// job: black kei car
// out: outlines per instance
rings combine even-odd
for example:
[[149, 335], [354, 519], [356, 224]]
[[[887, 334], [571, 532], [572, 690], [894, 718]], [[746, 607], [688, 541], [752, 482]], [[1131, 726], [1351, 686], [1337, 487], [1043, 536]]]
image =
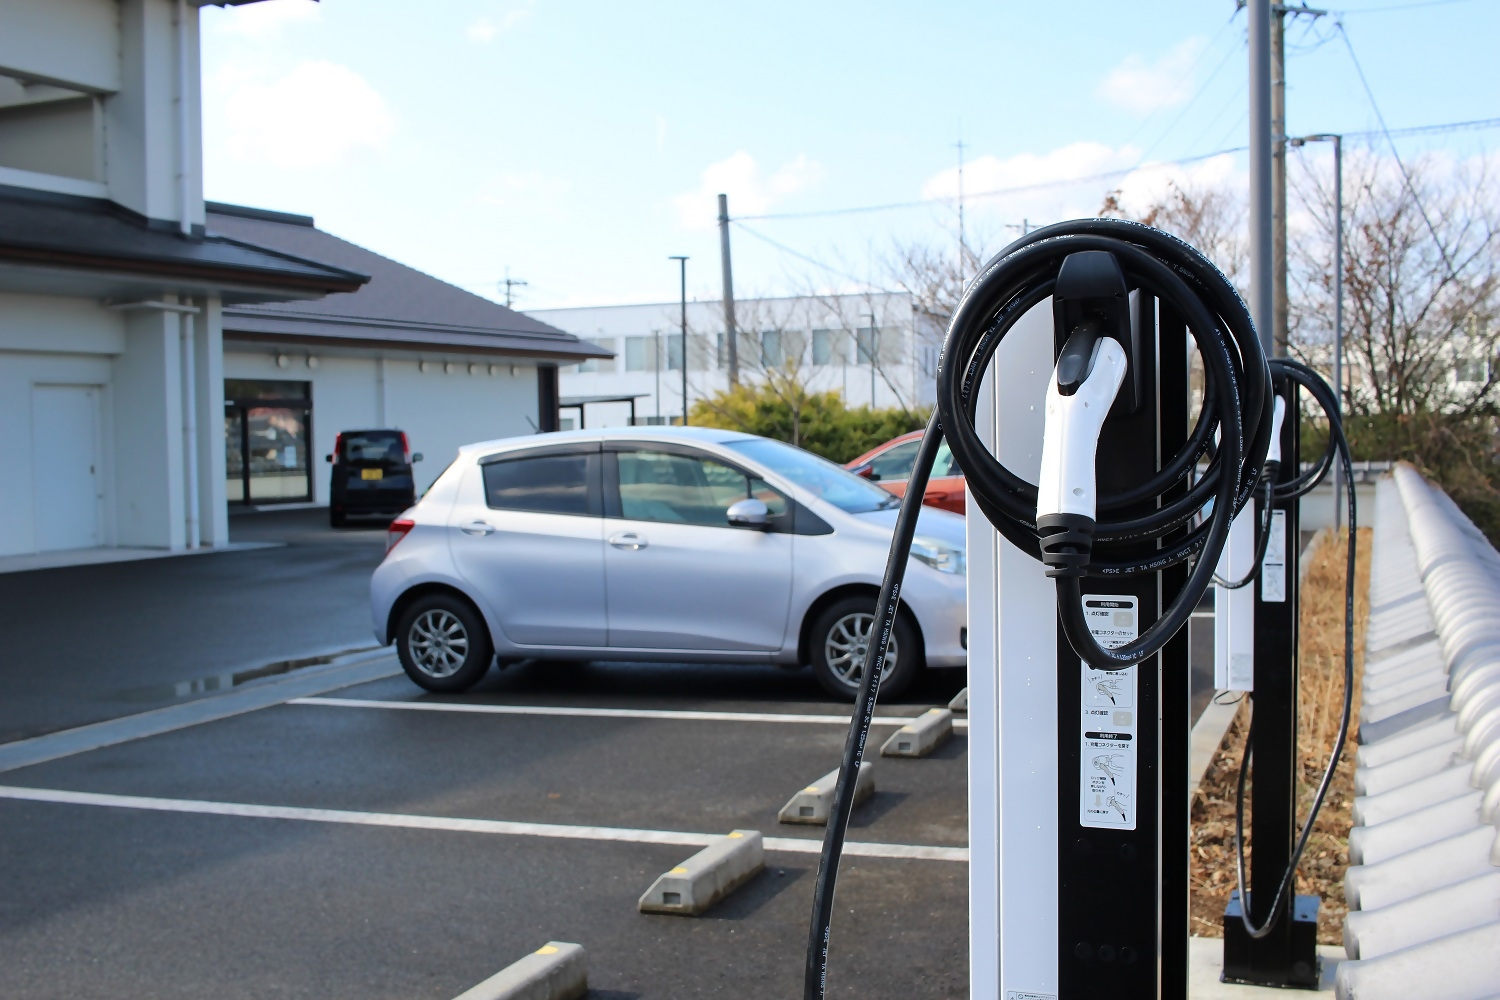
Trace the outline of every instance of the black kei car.
[[399, 429], [342, 431], [337, 435], [334, 453], [325, 457], [332, 464], [329, 513], [331, 527], [344, 527], [349, 517], [372, 516], [394, 517], [414, 504], [416, 499], [412, 464], [422, 461], [421, 453], [412, 454], [406, 433]]

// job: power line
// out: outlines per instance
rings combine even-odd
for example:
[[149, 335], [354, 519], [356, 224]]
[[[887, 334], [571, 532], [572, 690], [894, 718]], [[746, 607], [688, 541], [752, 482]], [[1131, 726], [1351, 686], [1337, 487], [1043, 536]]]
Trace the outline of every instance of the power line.
[[[1172, 132], [1202, 96], [1207, 93], [1210, 86], [1224, 68], [1239, 51], [1237, 45], [1227, 50], [1220, 62], [1199, 87], [1196, 93], [1183, 107], [1179, 113], [1137, 160], [1138, 164], [1147, 160], [1150, 155]], [[1131, 140], [1127, 139], [1126, 144]]]
[[[1025, 193], [1111, 179], [1140, 170], [1145, 170], [1190, 164], [1219, 156], [1243, 152], [1248, 148], [1244, 145], [1218, 149], [1207, 153], [1050, 181], [965, 193], [965, 200]], [[955, 203], [954, 196], [938, 196], [930, 198], [863, 206], [793, 212], [767, 213], [737, 217], [734, 222], [808, 219], [899, 210]], [[1380, 137], [1388, 138], [1500, 127], [1500, 117], [1449, 123], [1342, 133], [1349, 139]], [[1221, 116], [1215, 115], [1215, 124]]]
[[820, 261], [783, 244], [747, 226], [740, 219], [733, 219], [733, 224], [743, 231], [780, 251], [813, 265], [825, 271], [848, 279], [867, 287], [874, 287], [871, 283], [838, 268]]
[[1348, 36], [1341, 22], [1335, 21], [1336, 26], [1344, 42], [1365, 91], [1404, 180], [1420, 214], [1440, 252], [1451, 278], [1456, 281], [1457, 277], [1447, 249], [1437, 232], [1414, 185], [1387, 126], [1381, 111]]
[[1418, 0], [1418, 2], [1408, 2], [1377, 7], [1353, 9], [1341, 12], [1341, 15], [1389, 12], [1462, 3], [1474, 2], [1474, 0]]
[[[1191, 77], [1197, 70], [1209, 53], [1235, 21], [1238, 11], [1236, 10], [1221, 26], [1218, 32], [1206, 43], [1184, 75]], [[1155, 120], [1158, 113], [1165, 110], [1165, 106], [1158, 106], [1143, 119], [1121, 145], [1126, 146], [1144, 131], [1149, 124]], [[1216, 68], [1188, 103], [1188, 108], [1201, 96], [1209, 83], [1225, 64], [1221, 62], [1220, 66]], [[1166, 129], [1167, 133], [1176, 125], [1175, 121]], [[1237, 45], [1228, 51], [1231, 56], [1237, 49]]]

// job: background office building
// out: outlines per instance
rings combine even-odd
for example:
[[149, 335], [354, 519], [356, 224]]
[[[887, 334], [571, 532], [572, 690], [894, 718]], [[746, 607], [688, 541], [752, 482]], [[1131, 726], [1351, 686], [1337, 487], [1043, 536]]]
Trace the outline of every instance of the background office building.
[[[795, 373], [811, 391], [838, 390], [849, 406], [926, 407], [933, 403], [936, 367], [943, 331], [920, 316], [907, 293], [877, 293], [740, 300], [735, 303], [741, 381], [751, 384], [773, 370]], [[673, 302], [528, 311], [530, 316], [589, 341], [614, 355], [561, 368], [562, 426], [622, 426], [629, 423], [633, 406], [637, 424], [680, 422], [683, 409], [681, 304]], [[687, 303], [687, 391], [689, 404], [729, 386], [723, 303], [717, 300]]]

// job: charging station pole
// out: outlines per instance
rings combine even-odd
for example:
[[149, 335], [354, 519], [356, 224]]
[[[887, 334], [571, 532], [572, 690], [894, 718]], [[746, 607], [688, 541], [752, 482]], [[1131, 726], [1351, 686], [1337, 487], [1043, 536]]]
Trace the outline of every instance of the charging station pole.
[[[1185, 630], [1141, 665], [1107, 673], [1083, 665], [1057, 625], [1054, 591], [1040, 564], [999, 536], [971, 503], [969, 510], [971, 661], [970, 694], [971, 996], [979, 1000], [1082, 1000], [1094, 997], [1146, 1000], [1186, 995], [1188, 926], [1188, 763], [1189, 678]], [[1142, 401], [1134, 414], [1115, 413], [1105, 424], [1096, 454], [1099, 493], [1118, 493], [1148, 477], [1187, 440], [1189, 407], [1187, 330], [1179, 317], [1157, 314], [1156, 300], [1141, 292], [1132, 295], [1131, 314]], [[998, 350], [975, 423], [1000, 459], [1021, 475], [1036, 475], [1041, 430], [1041, 406], [1054, 359], [1051, 302], [1045, 299], [1020, 320]], [[1102, 644], [1128, 642], [1155, 621], [1185, 581], [1185, 567], [1162, 572], [1087, 581], [1084, 606]]]

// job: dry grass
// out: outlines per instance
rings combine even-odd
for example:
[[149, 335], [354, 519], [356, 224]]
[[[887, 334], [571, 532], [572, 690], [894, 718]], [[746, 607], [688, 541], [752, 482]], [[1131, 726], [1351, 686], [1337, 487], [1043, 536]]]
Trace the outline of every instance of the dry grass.
[[[1299, 818], [1304, 816], [1331, 753], [1339, 719], [1343, 682], [1344, 585], [1347, 531], [1336, 538], [1328, 530], [1315, 537], [1307, 574], [1302, 583], [1299, 635]], [[1204, 936], [1221, 936], [1223, 910], [1235, 886], [1234, 829], [1235, 790], [1249, 712], [1243, 705], [1219, 748], [1194, 799], [1192, 810], [1192, 932]], [[1354, 746], [1352, 730], [1298, 871], [1296, 892], [1320, 896], [1319, 942], [1339, 944], [1346, 907], [1342, 891], [1353, 790]], [[1358, 718], [1369, 588], [1370, 529], [1360, 529], [1356, 583], [1354, 719]], [[1246, 828], [1250, 825], [1251, 809], [1246, 808]]]

